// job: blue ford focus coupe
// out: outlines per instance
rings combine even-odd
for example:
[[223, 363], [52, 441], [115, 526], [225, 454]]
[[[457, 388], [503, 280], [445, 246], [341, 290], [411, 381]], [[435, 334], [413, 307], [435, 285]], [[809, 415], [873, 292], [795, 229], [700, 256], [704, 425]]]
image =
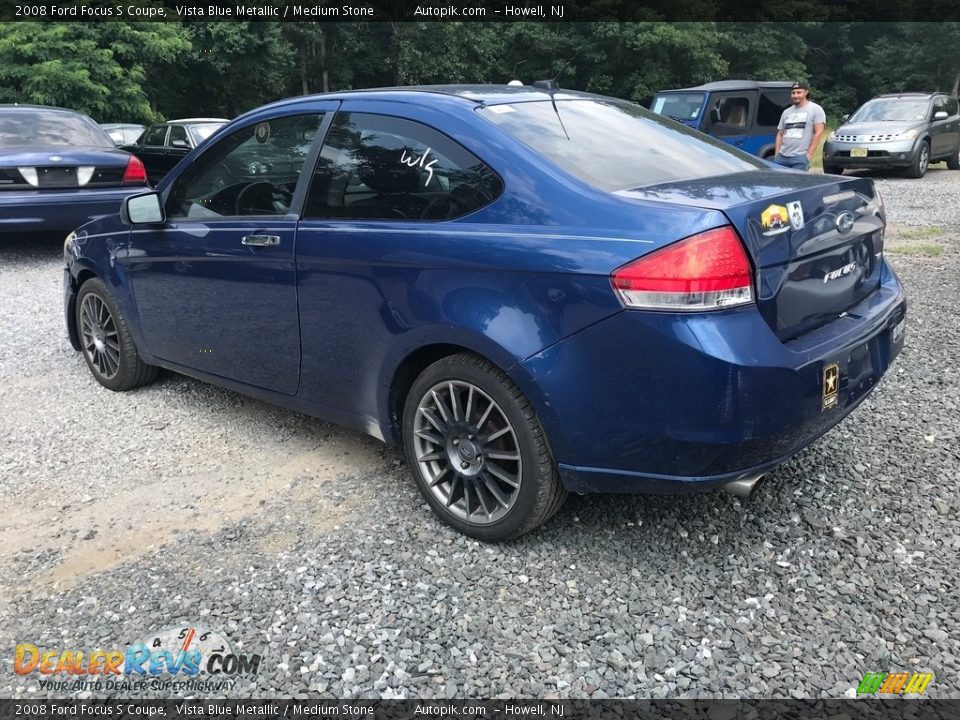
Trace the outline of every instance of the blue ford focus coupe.
[[834, 426], [869, 394], [903, 346], [906, 303], [902, 287], [884, 257], [884, 205], [872, 181], [775, 170], [761, 160], [625, 101], [540, 87], [443, 86], [338, 93], [279, 101], [236, 118], [183, 160], [154, 191], [125, 200], [121, 214], [89, 223], [67, 236], [64, 307], [70, 338], [99, 383], [115, 391], [146, 384], [164, 367], [354, 428], [404, 448], [409, 466], [427, 502], [444, 521], [469, 536], [492, 541], [521, 535], [549, 519], [570, 491], [678, 493], [717, 487], [746, 495], [760, 476]]

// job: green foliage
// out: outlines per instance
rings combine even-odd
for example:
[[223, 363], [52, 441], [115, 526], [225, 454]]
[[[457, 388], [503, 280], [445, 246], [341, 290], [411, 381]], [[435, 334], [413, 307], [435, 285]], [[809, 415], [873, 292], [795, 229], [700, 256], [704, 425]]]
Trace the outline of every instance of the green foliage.
[[[779, 22], [658, 22], [654, 9], [643, 11], [649, 19], [641, 22], [387, 23], [345, 22], [299, 23], [199, 22], [8, 23], [0, 26], [0, 102], [29, 102], [77, 108], [101, 120], [148, 121], [156, 118], [204, 115], [231, 117], [266, 102], [286, 96], [330, 90], [426, 83], [501, 83], [516, 78], [526, 81], [558, 77], [561, 86], [648, 102], [657, 91], [722, 79], [807, 80], [832, 121], [882, 91], [937, 89], [956, 92], [960, 79], [960, 23], [791, 22], [792, 17], [807, 16], [820, 0], [774, 0], [764, 6], [762, 16]], [[823, 17], [843, 20], [843, 11], [824, 7]], [[570, 17], [585, 17], [576, 1], [567, 5]], [[711, 0], [703, 0], [698, 17], [711, 17]]]
[[878, 92], [890, 92], [914, 90], [940, 90], [957, 94], [960, 83], [960, 55], [957, 50], [960, 45], [960, 22], [924, 22], [920, 23], [891, 23], [886, 33], [871, 43], [867, 49], [870, 70], [869, 77]]
[[294, 67], [294, 50], [284, 36], [280, 23], [240, 22], [211, 22], [207, 23], [186, 23], [178, 28], [189, 48], [188, 52], [164, 62], [156, 63], [149, 73], [148, 91], [155, 107], [166, 117], [205, 116], [233, 117], [258, 105], [287, 96], [292, 92], [291, 71]]
[[179, 27], [164, 23], [140, 23], [111, 22], [107, 23], [0, 23], [0, 101], [54, 105], [80, 110], [101, 121], [150, 121], [156, 117], [145, 91], [146, 68], [158, 62], [178, 57], [189, 48]]

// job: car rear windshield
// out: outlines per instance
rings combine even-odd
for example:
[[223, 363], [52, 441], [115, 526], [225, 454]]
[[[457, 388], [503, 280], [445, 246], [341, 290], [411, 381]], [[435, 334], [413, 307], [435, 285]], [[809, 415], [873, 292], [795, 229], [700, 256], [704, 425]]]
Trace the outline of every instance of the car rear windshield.
[[872, 122], [876, 121], [897, 122], [922, 121], [926, 120], [929, 104], [929, 100], [912, 100], [891, 98], [874, 100], [868, 102], [864, 105], [850, 118], [848, 122]]
[[105, 147], [113, 147], [113, 143], [104, 131], [90, 120], [80, 115], [69, 113], [20, 108], [14, 109], [0, 110], [0, 147], [21, 147], [25, 146], [42, 147], [82, 146]]
[[673, 121], [628, 102], [590, 99], [525, 102], [485, 107], [480, 112], [488, 119], [566, 171], [597, 188], [612, 191], [767, 168], [761, 160]]
[[656, 96], [651, 106], [651, 110], [657, 114], [664, 115], [677, 119], [688, 120], [694, 120], [699, 117], [704, 99], [704, 93], [664, 93]]

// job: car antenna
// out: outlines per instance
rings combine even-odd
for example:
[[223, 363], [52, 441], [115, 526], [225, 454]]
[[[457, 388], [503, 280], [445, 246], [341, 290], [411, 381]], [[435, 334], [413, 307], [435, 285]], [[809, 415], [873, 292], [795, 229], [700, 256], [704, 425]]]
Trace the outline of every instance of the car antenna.
[[554, 78], [547, 80], [539, 80], [534, 82], [533, 86], [547, 91], [550, 95], [551, 103], [555, 113], [567, 139], [571, 140], [560, 115], [554, 96], [555, 91], [559, 89], [558, 77], [566, 70], [573, 58], [569, 60], [565, 61], [560, 70]]
[[518, 69], [520, 65], [524, 64], [528, 60], [524, 59], [515, 63], [512, 73], [512, 79], [508, 83], [508, 85], [515, 86], [521, 86], [523, 85], [522, 81], [518, 79]]

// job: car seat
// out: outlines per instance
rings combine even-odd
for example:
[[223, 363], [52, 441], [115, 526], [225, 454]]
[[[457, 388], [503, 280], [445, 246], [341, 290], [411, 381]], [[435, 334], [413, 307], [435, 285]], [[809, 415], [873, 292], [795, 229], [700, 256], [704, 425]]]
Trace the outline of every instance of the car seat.
[[419, 219], [427, 203], [427, 199], [415, 193], [421, 185], [421, 171], [419, 167], [410, 167], [401, 160], [403, 149], [390, 149], [377, 146], [361, 148], [358, 153], [359, 159], [357, 170], [359, 178], [375, 195], [355, 202], [350, 206], [351, 214], [357, 217], [382, 218]]

